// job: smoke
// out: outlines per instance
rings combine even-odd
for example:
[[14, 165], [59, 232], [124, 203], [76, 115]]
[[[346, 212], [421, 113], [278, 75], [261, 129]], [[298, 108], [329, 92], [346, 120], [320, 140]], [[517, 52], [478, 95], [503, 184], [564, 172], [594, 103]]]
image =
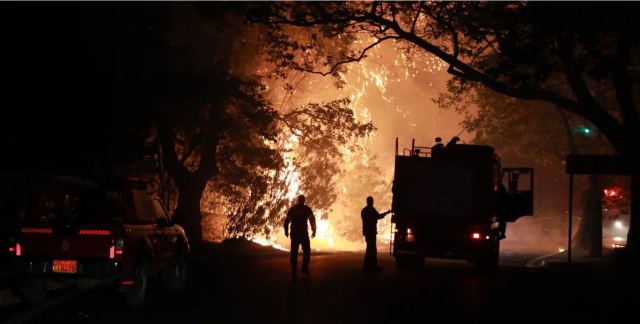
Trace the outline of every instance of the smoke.
[[[515, 222], [507, 224], [506, 235], [506, 239], [501, 241], [501, 251], [506, 252], [512, 252], [522, 254], [530, 254], [541, 255], [555, 252], [559, 252], [567, 247], [567, 224], [562, 215], [550, 212], [546, 212], [535, 216], [528, 216], [522, 217]], [[576, 232], [578, 226], [575, 226], [572, 232]]]

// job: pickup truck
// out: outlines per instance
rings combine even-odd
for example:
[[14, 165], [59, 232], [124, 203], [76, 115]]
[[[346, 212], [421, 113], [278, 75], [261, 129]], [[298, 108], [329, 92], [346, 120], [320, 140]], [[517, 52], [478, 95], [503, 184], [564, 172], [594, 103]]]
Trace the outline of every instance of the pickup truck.
[[17, 289], [23, 300], [33, 303], [43, 300], [46, 294], [45, 279], [62, 280], [80, 278], [97, 278], [112, 284], [123, 296], [128, 305], [137, 306], [144, 302], [150, 277], [160, 277], [169, 291], [179, 291], [185, 287], [188, 263], [189, 243], [183, 229], [172, 221], [162, 203], [153, 193], [149, 182], [138, 178], [123, 179], [105, 184], [75, 178], [46, 175], [30, 175], [2, 179], [2, 211], [7, 218], [15, 217], [15, 221], [8, 237], [8, 263]]

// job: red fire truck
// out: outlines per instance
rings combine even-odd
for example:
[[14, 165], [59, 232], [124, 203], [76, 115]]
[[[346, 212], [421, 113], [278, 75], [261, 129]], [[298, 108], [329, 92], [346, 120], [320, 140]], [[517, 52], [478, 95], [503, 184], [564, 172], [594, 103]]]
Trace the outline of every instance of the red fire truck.
[[491, 146], [458, 144], [453, 141], [449, 144], [430, 147], [418, 147], [413, 140], [411, 148], [398, 153], [398, 143], [396, 139], [395, 173], [393, 185], [392, 250], [397, 266], [422, 265], [426, 257], [467, 260], [476, 264], [478, 268], [485, 269], [495, 268], [498, 264], [500, 239], [505, 238], [506, 222], [513, 222], [522, 216], [533, 214], [533, 168], [502, 168], [500, 158]]
[[102, 183], [71, 177], [37, 173], [1, 177], [0, 186], [0, 210], [4, 219], [13, 220], [4, 236], [8, 236], [8, 263], [11, 267], [13, 279], [24, 301], [35, 303], [44, 299], [46, 289], [43, 285], [45, 279], [62, 281], [77, 278], [89, 278], [102, 279], [111, 284], [124, 295], [127, 304], [137, 306], [144, 302], [150, 277], [160, 276], [168, 289], [174, 291], [183, 289], [186, 282], [189, 243], [183, 229], [172, 220], [146, 180], [141, 178], [128, 178], [108, 183]]

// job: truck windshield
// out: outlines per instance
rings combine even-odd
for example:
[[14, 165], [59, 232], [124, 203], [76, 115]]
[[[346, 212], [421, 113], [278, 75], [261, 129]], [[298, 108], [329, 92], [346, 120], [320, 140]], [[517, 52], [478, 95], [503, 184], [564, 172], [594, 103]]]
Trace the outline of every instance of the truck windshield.
[[60, 221], [76, 223], [96, 223], [111, 222], [118, 216], [119, 196], [97, 186], [80, 183], [72, 183], [56, 181], [45, 181], [38, 179], [40, 181], [3, 181], [0, 185], [0, 209], [6, 217], [13, 218], [16, 222], [37, 223], [48, 223]]

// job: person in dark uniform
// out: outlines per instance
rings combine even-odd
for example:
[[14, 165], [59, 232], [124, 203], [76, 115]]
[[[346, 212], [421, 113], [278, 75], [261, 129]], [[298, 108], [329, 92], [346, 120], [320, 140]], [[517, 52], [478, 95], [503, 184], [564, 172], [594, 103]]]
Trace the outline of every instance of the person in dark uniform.
[[[298, 203], [288, 210], [284, 223], [285, 236], [289, 236], [291, 234], [290, 260], [292, 269], [292, 277], [295, 278], [297, 270], [297, 259], [299, 246], [302, 245], [303, 255], [302, 273], [309, 276], [310, 249], [310, 245], [307, 222], [310, 223], [312, 231], [312, 237], [315, 237], [316, 233], [316, 222], [311, 208], [305, 205], [305, 198], [303, 194], [297, 197]], [[289, 229], [289, 225], [291, 225], [290, 231]]]
[[390, 210], [381, 214], [373, 207], [374, 199], [370, 196], [366, 198], [367, 206], [361, 210], [361, 214], [363, 229], [363, 233], [366, 243], [366, 248], [364, 262], [364, 271], [379, 271], [382, 269], [377, 266], [377, 249], [376, 245], [377, 225], [377, 221], [392, 212]]
[[431, 148], [431, 157], [436, 156], [441, 155], [444, 149], [444, 146], [440, 137], [436, 137], [435, 140], [436, 144]]

